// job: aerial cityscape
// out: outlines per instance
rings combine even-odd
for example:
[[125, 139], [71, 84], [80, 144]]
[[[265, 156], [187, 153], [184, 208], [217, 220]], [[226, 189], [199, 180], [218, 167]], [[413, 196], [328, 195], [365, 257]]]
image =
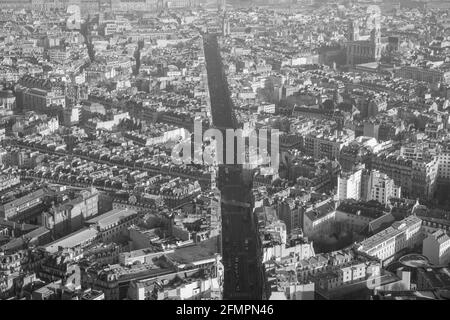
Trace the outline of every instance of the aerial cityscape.
[[[450, 300], [450, 0], [0, 0], [0, 300], [205, 300], [402, 300]], [[236, 313], [236, 309], [226, 307], [223, 312]]]

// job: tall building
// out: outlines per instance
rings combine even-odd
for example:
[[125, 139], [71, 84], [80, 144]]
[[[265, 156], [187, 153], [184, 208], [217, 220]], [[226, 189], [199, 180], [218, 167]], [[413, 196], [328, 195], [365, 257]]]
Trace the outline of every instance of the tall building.
[[302, 227], [302, 223], [303, 209], [300, 203], [296, 201], [292, 201], [288, 198], [289, 199], [285, 199], [278, 204], [277, 210], [277, 214], [280, 219], [285, 223], [286, 227], [286, 231], [288, 235], [289, 235], [296, 230], [298, 230]]
[[361, 196], [361, 185], [362, 169], [352, 172], [344, 172], [340, 174], [338, 178], [337, 193], [337, 200], [341, 200], [350, 199], [359, 200]]
[[401, 195], [401, 187], [397, 186], [394, 180], [389, 177], [388, 175], [375, 170], [369, 171], [361, 169], [357, 169], [353, 171], [340, 173], [338, 180], [336, 200], [342, 200], [349, 199], [369, 201], [373, 200], [383, 204], [387, 204], [390, 198], [399, 198]]
[[366, 201], [375, 200], [382, 204], [387, 204], [390, 198], [399, 198], [401, 195], [401, 187], [397, 186], [394, 181], [387, 175], [373, 169], [370, 173], [363, 175], [362, 182], [362, 198]]
[[[254, 212], [254, 202], [252, 190], [253, 180], [253, 173], [239, 165], [234, 160], [234, 164], [219, 165], [217, 186], [221, 193], [222, 237], [222, 253], [224, 269], [224, 284], [223, 299], [256, 300], [265, 299], [267, 295], [266, 288], [265, 273], [262, 261], [263, 257], [256, 216]], [[204, 47], [213, 126], [223, 131], [228, 128], [236, 129], [236, 122], [229, 90], [221, 59], [216, 35], [207, 35], [204, 39]], [[228, 144], [224, 142], [224, 147]]]
[[69, 5], [67, 9], [67, 14], [71, 15], [70, 16], [66, 21], [66, 25], [67, 29], [72, 30], [79, 30], [81, 25], [81, 11], [79, 6], [77, 5]]

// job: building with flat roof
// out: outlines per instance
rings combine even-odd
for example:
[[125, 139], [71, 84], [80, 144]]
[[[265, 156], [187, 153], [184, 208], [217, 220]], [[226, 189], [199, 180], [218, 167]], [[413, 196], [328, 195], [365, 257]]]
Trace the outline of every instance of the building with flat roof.
[[421, 230], [422, 220], [413, 215], [394, 223], [389, 227], [366, 239], [357, 246], [357, 250], [359, 251], [375, 257], [386, 263], [392, 260], [399, 253], [408, 248], [412, 248], [419, 243], [422, 238], [421, 235]]
[[98, 202], [99, 192], [94, 188], [83, 190], [73, 199], [71, 199], [62, 203], [57, 206], [53, 206], [42, 214], [42, 224], [53, 231], [54, 236], [64, 236], [81, 228], [85, 220], [90, 218], [98, 213]]
[[162, 275], [139, 280], [131, 281], [128, 290], [128, 298], [135, 300], [155, 300], [174, 299], [179, 300], [220, 297], [220, 275], [214, 269], [195, 269], [184, 272], [171, 273], [166, 275]]
[[[134, 299], [142, 299], [150, 294], [153, 298], [151, 299], [164, 299], [164, 294], [153, 296], [151, 292], [146, 294], [142, 291], [142, 287], [150, 288], [154, 286], [155, 282], [160, 286], [157, 291], [161, 290], [165, 286], [164, 279], [175, 279], [175, 274], [182, 278], [191, 278], [186, 276], [190, 274], [194, 276], [203, 270], [208, 272], [200, 274], [209, 275], [213, 280], [221, 268], [220, 257], [217, 248], [217, 237], [195, 245], [187, 246], [168, 251], [155, 253], [144, 249], [121, 253], [119, 259], [121, 263], [104, 267], [93, 266], [87, 269], [85, 278], [83, 277], [85, 285], [104, 292], [106, 300], [116, 300], [125, 298], [130, 295]], [[184, 293], [189, 297], [191, 292], [192, 296], [196, 296], [195, 289], [199, 287], [191, 288], [188, 285], [188, 292]], [[206, 284], [196, 283], [201, 286]], [[192, 288], [194, 292], [190, 291]]]
[[52, 242], [44, 246], [44, 249], [48, 252], [53, 253], [59, 251], [61, 248], [66, 249], [84, 248], [98, 240], [99, 233], [98, 229], [85, 227], [85, 228], [81, 229], [62, 238]]
[[362, 188], [362, 198], [367, 201], [373, 200], [386, 205], [390, 198], [399, 198], [401, 195], [401, 187], [399, 187], [395, 184], [394, 180], [390, 178], [387, 174], [382, 173], [376, 170], [373, 170], [363, 176]]
[[38, 245], [43, 245], [51, 241], [51, 234], [50, 230], [45, 227], [41, 226], [30, 232], [26, 233], [21, 237], [14, 238], [10, 241], [0, 247], [0, 251], [11, 252], [21, 249], [25, 249], [25, 246]]
[[[119, 254], [119, 263], [124, 266], [131, 265], [136, 264], [134, 263], [139, 263], [143, 264], [151, 262], [154, 258], [160, 257], [162, 253], [161, 251], [157, 251], [153, 248], [149, 247], [151, 248], [140, 249], [127, 252], [123, 252]], [[173, 250], [172, 250], [168, 252], [173, 252]], [[164, 252], [167, 253], [167, 251]]]
[[450, 84], [450, 70], [441, 69], [437, 68], [436, 69], [430, 68], [425, 68], [414, 66], [403, 66], [395, 71], [395, 76], [401, 78], [427, 82], [432, 84], [441, 83]]
[[362, 168], [353, 172], [343, 172], [338, 176], [337, 195], [337, 200], [341, 200], [350, 199], [359, 200], [361, 196], [361, 188]]
[[81, 296], [81, 300], [105, 300], [105, 296], [103, 292], [98, 290], [95, 290], [89, 289], [85, 291], [84, 291], [82, 295]]
[[37, 190], [17, 199], [4, 204], [0, 206], [0, 217], [9, 220], [16, 220], [25, 217], [26, 213], [28, 213], [43, 203], [44, 199], [45, 193], [44, 189], [39, 189]]
[[388, 215], [385, 207], [379, 203], [373, 201], [369, 202], [350, 200], [341, 201], [336, 209], [336, 221], [340, 222], [342, 227], [346, 230], [353, 232], [360, 233], [367, 229], [372, 230], [373, 228], [372, 224], [379, 219]]
[[338, 159], [340, 152], [344, 146], [348, 145], [354, 138], [354, 133], [347, 131], [345, 132], [341, 131], [337, 131], [333, 134], [328, 134], [324, 132], [313, 132], [309, 134], [304, 137], [304, 145], [306, 153], [312, 156], [316, 159], [320, 159], [327, 158], [331, 160]]
[[137, 222], [139, 216], [136, 210], [126, 208], [124, 209], [114, 209], [103, 214], [86, 221], [86, 225], [90, 226], [99, 232], [101, 237], [102, 241], [107, 243], [112, 242], [116, 240], [122, 236], [126, 234], [128, 228]]
[[313, 239], [321, 235], [325, 234], [329, 234], [332, 229], [336, 214], [336, 202], [331, 198], [327, 198], [319, 203], [314, 204], [305, 210], [303, 218], [303, 234], [307, 237]]

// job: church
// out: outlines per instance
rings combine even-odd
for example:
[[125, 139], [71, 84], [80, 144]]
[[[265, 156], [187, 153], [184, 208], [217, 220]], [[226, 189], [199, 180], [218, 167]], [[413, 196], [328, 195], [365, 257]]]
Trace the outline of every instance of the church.
[[361, 36], [360, 34], [359, 21], [350, 20], [348, 28], [348, 32], [346, 45], [347, 65], [353, 66], [354, 65], [366, 63], [379, 61], [383, 51], [386, 46], [382, 44], [380, 25], [379, 20], [374, 17], [374, 24], [369, 36]]

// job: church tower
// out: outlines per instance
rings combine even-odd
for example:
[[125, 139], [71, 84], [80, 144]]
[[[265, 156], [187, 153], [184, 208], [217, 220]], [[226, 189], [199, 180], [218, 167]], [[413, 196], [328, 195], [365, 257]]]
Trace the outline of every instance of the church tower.
[[371, 41], [374, 45], [381, 45], [381, 32], [379, 26], [375, 26], [371, 31], [370, 37]]
[[230, 35], [230, 23], [228, 18], [225, 12], [222, 19], [222, 34], [225, 38], [226, 37]]
[[357, 19], [356, 21], [350, 20], [348, 24], [348, 33], [347, 37], [348, 41], [358, 41], [359, 39], [359, 32], [360, 34], [359, 27], [359, 23]]
[[381, 41], [381, 31], [379, 18], [375, 17], [374, 22], [374, 27], [371, 31], [370, 36], [370, 40], [374, 47], [374, 57], [377, 62], [381, 57], [382, 48]]

